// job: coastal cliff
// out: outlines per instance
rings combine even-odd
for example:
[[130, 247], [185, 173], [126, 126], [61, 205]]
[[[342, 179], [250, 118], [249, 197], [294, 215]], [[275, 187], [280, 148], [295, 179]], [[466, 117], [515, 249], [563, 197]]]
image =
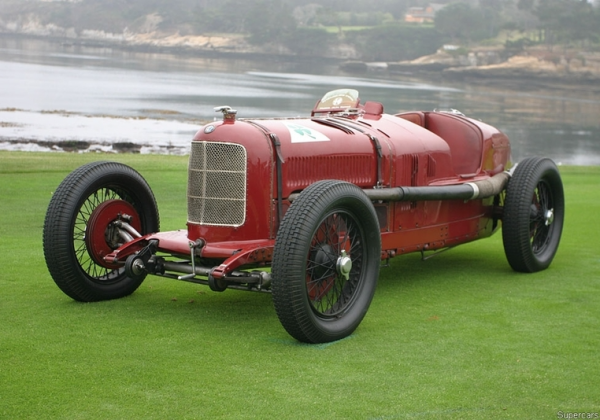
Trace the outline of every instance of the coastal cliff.
[[[557, 83], [589, 86], [589, 89], [600, 90], [597, 86], [600, 79], [600, 52], [594, 52], [543, 46], [531, 47], [518, 51], [509, 51], [502, 47], [478, 47], [470, 49], [446, 45], [434, 54], [407, 61], [370, 63], [361, 61], [358, 53], [353, 45], [341, 42], [319, 50], [319, 57], [340, 61], [342, 70], [350, 72], [383, 71], [404, 74], [429, 73], [437, 77], [478, 81], [510, 81], [521, 80], [544, 84]], [[275, 41], [258, 45], [249, 43], [243, 34], [186, 34], [178, 32], [168, 33], [157, 30], [161, 19], [157, 14], [151, 14], [137, 21], [135, 25], [118, 33], [90, 29], [77, 31], [52, 24], [45, 24], [33, 16], [25, 20], [13, 21], [0, 21], [0, 34], [7, 36], [41, 37], [67, 44], [77, 44], [163, 52], [203, 54], [276, 55], [292, 58], [297, 56], [297, 52]]]

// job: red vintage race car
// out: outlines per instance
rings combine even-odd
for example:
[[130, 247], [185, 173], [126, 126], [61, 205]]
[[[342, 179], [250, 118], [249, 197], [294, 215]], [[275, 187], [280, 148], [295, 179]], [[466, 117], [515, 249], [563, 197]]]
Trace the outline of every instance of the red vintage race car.
[[224, 118], [201, 128], [192, 140], [189, 161], [187, 199], [187, 229], [159, 233], [159, 215], [153, 192], [140, 174], [128, 166], [112, 162], [96, 162], [79, 167], [60, 184], [50, 202], [45, 221], [43, 238], [46, 263], [53, 279], [64, 293], [76, 300], [89, 302], [123, 297], [135, 291], [148, 274], [208, 285], [215, 292], [229, 288], [272, 293], [275, 309], [284, 328], [299, 341], [314, 343], [334, 341], [352, 334], [365, 315], [375, 292], [381, 261], [406, 253], [435, 251], [490, 236], [502, 226], [504, 248], [510, 267], [519, 272], [535, 272], [549, 267], [559, 245], [564, 215], [564, 196], [560, 174], [552, 160], [530, 157], [515, 165], [510, 162], [510, 140], [497, 129], [453, 111], [412, 112], [386, 115], [380, 102], [360, 102], [357, 90], [341, 89], [327, 93], [306, 118], [262, 119], [236, 119], [236, 111], [226, 106], [217, 108]]

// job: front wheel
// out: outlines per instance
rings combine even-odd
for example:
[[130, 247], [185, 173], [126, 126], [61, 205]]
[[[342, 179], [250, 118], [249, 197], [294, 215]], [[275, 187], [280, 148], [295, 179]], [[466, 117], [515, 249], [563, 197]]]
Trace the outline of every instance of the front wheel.
[[510, 266], [517, 272], [536, 272], [547, 268], [552, 261], [558, 248], [564, 220], [565, 206], [563, 187], [559, 171], [552, 160], [545, 158], [528, 158], [519, 163], [508, 184], [504, 206], [502, 234], [505, 253]]
[[50, 202], [45, 218], [43, 234], [43, 247], [47, 266], [54, 281], [64, 293], [76, 300], [87, 302], [119, 298], [133, 293], [143, 281], [144, 276], [128, 277], [123, 266], [109, 264], [103, 257], [135, 237], [159, 231], [159, 216], [154, 196], [149, 186], [140, 174], [128, 166], [113, 162], [95, 162], [80, 167], [67, 176], [56, 190]]
[[381, 257], [381, 242], [378, 221], [372, 204], [360, 188], [345, 182], [328, 180], [315, 183], [302, 192], [286, 213], [279, 228], [274, 249], [272, 271], [273, 280], [272, 291], [275, 309], [282, 324], [289, 334], [300, 341], [310, 343], [322, 343], [338, 340], [351, 334], [364, 318], [374, 294], [378, 277]]

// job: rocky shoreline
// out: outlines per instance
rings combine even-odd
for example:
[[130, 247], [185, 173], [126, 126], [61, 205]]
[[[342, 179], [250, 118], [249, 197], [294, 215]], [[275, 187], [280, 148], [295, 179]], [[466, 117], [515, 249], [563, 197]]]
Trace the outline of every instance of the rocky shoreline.
[[536, 85], [557, 85], [580, 87], [600, 93], [600, 52], [566, 51], [555, 52], [545, 47], [529, 49], [508, 57], [504, 51], [496, 49], [479, 49], [460, 54], [442, 49], [435, 54], [408, 61], [384, 63], [368, 63], [356, 61], [349, 61], [341, 64], [342, 69], [352, 72], [375, 71], [411, 75], [431, 74], [444, 79], [464, 80], [472, 82], [521, 83], [532, 83]]
[[[84, 31], [79, 35], [68, 36], [64, 34], [52, 32], [48, 33], [37, 31], [28, 33], [3, 31], [0, 25], [0, 37], [10, 39], [30, 39], [47, 41], [67, 46], [73, 46], [99, 48], [112, 48], [127, 51], [146, 53], [161, 53], [179, 55], [191, 55], [212, 58], [248, 58], [252, 59], [275, 58], [279, 57], [286, 60], [304, 59], [308, 57], [295, 55], [285, 47], [275, 43], [258, 46], [248, 43], [243, 35], [228, 34], [227, 36], [217, 35], [193, 35], [167, 34], [154, 32], [150, 33], [132, 33], [114, 34], [101, 31]], [[355, 58], [357, 53], [346, 45], [342, 44], [333, 49], [329, 49], [327, 56], [315, 57], [311, 58], [339, 63], [344, 60]]]
[[[556, 47], [531, 47], [521, 51], [509, 53], [502, 47], [481, 47], [469, 49], [447, 46], [433, 54], [408, 61], [390, 62], [366, 62], [357, 60], [357, 52], [342, 44], [327, 53], [327, 57], [310, 57], [339, 64], [340, 69], [348, 73], [385, 72], [393, 74], [427, 76], [435, 79], [460, 80], [476, 83], [522, 83], [544, 86], [558, 85], [585, 89], [600, 92], [600, 52], [560, 49]], [[2, 37], [39, 39], [69, 45], [120, 49], [141, 52], [163, 53], [211, 57], [262, 58], [276, 58], [290, 60], [306, 59], [276, 44], [258, 46], [249, 44], [242, 36], [165, 34], [156, 32], [111, 34], [100, 31], [84, 31], [78, 35], [46, 30], [34, 30], [27, 32], [0, 32]]]

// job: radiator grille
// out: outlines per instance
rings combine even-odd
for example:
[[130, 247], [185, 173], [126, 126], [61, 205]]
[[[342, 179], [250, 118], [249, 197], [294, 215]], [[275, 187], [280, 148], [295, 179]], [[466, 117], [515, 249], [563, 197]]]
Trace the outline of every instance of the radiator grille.
[[246, 212], [246, 175], [247, 163], [246, 150], [243, 146], [229, 143], [209, 142], [192, 142], [188, 172], [188, 222], [197, 224], [227, 226], [239, 226], [244, 223]]

